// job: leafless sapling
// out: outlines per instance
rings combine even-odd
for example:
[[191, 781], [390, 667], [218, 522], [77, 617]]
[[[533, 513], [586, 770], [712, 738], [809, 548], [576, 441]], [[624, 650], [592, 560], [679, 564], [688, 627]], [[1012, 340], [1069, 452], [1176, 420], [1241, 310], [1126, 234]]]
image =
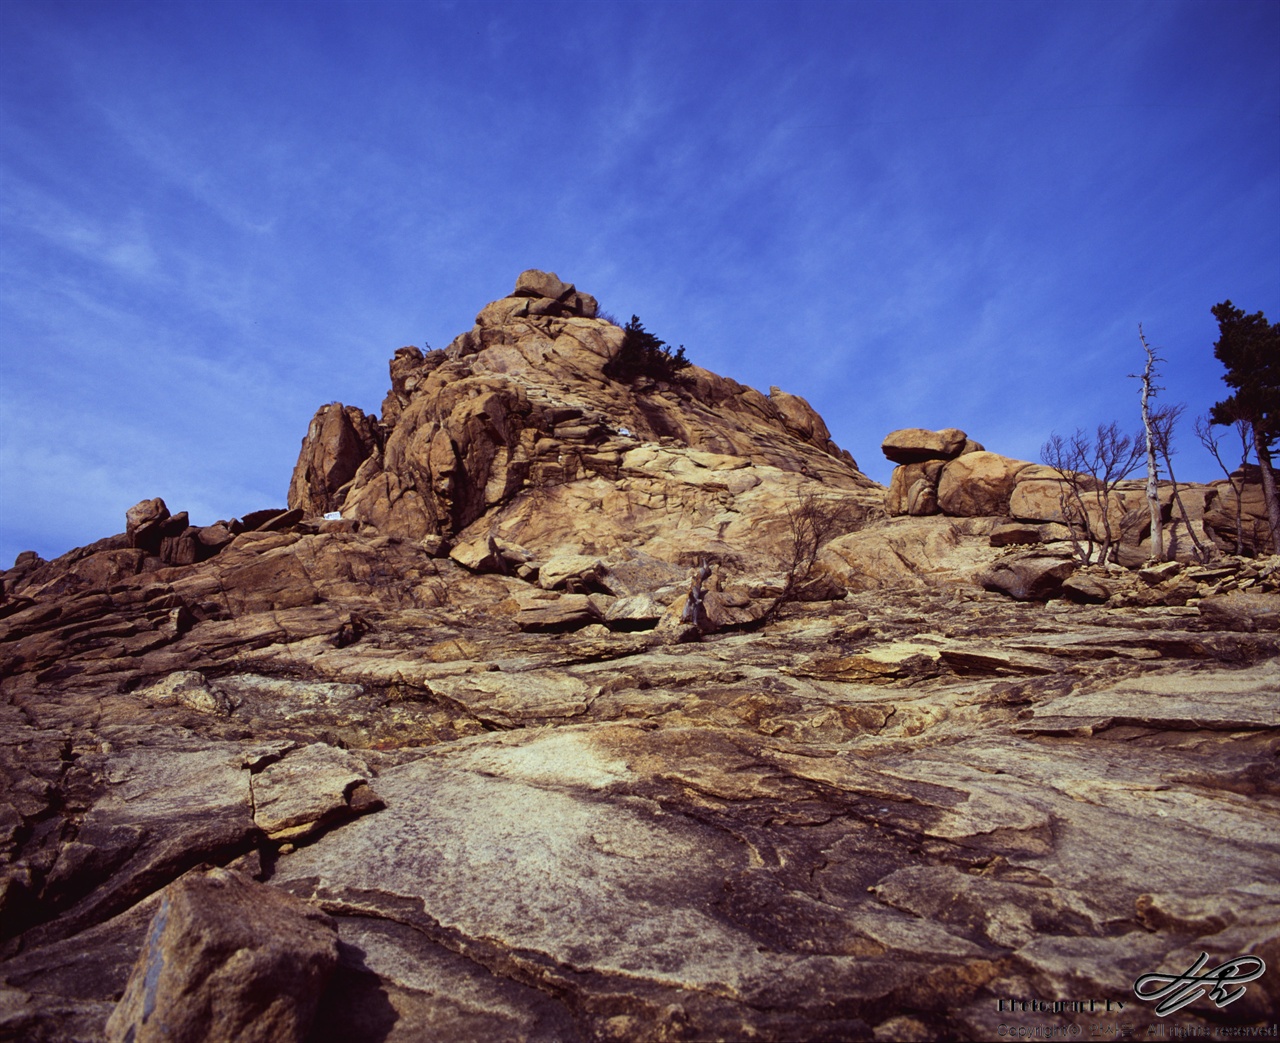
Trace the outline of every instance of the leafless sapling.
[[1115, 421], [1097, 426], [1095, 437], [1091, 438], [1079, 429], [1067, 440], [1055, 434], [1042, 446], [1041, 460], [1056, 472], [1060, 486], [1060, 504], [1077, 559], [1083, 564], [1108, 562], [1117, 556], [1119, 542], [1110, 516], [1116, 487], [1137, 467], [1143, 454], [1143, 438], [1122, 434]]
[[761, 619], [766, 624], [777, 619], [786, 605], [801, 599], [804, 589], [814, 579], [819, 555], [823, 547], [835, 537], [855, 530], [865, 521], [866, 512], [850, 500], [825, 498], [809, 493], [786, 507], [787, 530], [778, 560], [784, 575], [782, 589]]
[[[1213, 555], [1212, 547], [1202, 542], [1197, 535], [1182, 497], [1172, 464], [1172, 457], [1175, 452], [1173, 444], [1173, 430], [1186, 408], [1182, 403], [1159, 408], [1152, 413], [1150, 420], [1156, 448], [1163, 462], [1170, 481], [1172, 502], [1177, 508], [1194, 549], [1195, 558], [1202, 563], [1207, 563]], [[1176, 528], [1170, 538], [1176, 540]], [[1171, 554], [1175, 551], [1171, 542]]]
[[[1241, 442], [1241, 459], [1238, 468], [1234, 470], [1226, 465], [1223, 459], [1221, 441], [1215, 432], [1209, 416], [1199, 416], [1195, 421], [1194, 429], [1200, 442], [1213, 457], [1223, 471], [1234, 494], [1236, 522], [1236, 555], [1242, 557], [1244, 550], [1243, 514], [1244, 469], [1248, 462], [1253, 441], [1251, 427], [1246, 419], [1236, 419], [1232, 425]], [[1238, 481], [1235, 476], [1236, 472], [1242, 475]]]

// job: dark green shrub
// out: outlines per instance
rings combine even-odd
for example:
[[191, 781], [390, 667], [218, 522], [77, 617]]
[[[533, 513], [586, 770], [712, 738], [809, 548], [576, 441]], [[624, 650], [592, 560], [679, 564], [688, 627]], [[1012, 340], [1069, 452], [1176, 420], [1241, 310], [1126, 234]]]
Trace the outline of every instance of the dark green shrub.
[[685, 357], [683, 344], [673, 352], [665, 342], [645, 330], [637, 316], [633, 315], [624, 328], [624, 341], [616, 355], [605, 365], [605, 374], [612, 379], [624, 382], [631, 382], [643, 377], [670, 382], [675, 381], [677, 372], [690, 365], [690, 361]]

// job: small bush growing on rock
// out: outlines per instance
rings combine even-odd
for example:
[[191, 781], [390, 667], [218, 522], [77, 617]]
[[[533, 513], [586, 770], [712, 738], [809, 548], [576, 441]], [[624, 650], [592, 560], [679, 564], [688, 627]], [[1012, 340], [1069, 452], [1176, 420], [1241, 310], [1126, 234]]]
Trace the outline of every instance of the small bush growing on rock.
[[868, 513], [866, 509], [848, 500], [822, 498], [810, 493], [786, 507], [787, 532], [778, 561], [783, 570], [783, 588], [763, 616], [761, 621], [767, 624], [777, 619], [788, 604], [807, 599], [807, 589], [818, 580], [818, 558], [823, 547], [834, 538], [860, 529], [867, 520]]
[[615, 356], [606, 364], [605, 374], [612, 379], [629, 383], [643, 376], [669, 382], [675, 381], [677, 372], [690, 365], [690, 361], [685, 357], [683, 344], [673, 352], [665, 342], [646, 330], [636, 315], [625, 325], [623, 344]]

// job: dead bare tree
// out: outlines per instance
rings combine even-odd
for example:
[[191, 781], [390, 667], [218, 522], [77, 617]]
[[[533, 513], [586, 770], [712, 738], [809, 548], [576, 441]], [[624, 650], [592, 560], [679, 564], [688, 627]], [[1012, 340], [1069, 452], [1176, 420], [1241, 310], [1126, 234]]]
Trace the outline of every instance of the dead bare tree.
[[[1234, 471], [1226, 465], [1223, 459], [1220, 440], [1213, 430], [1213, 424], [1208, 416], [1199, 416], [1195, 421], [1194, 429], [1202, 445], [1208, 450], [1225, 474], [1235, 496], [1236, 530], [1236, 555], [1242, 557], [1244, 550], [1243, 515], [1244, 469], [1248, 462], [1252, 443], [1252, 425], [1246, 419], [1236, 419], [1233, 424], [1241, 443], [1241, 459], [1239, 467]], [[1234, 475], [1237, 471], [1242, 475], [1238, 483]]]
[[1138, 465], [1143, 454], [1143, 438], [1122, 434], [1117, 423], [1098, 424], [1095, 437], [1091, 438], [1080, 428], [1067, 440], [1055, 434], [1041, 448], [1041, 460], [1057, 474], [1060, 485], [1060, 503], [1076, 557], [1083, 564], [1104, 563], [1117, 557], [1118, 541], [1111, 521], [1111, 509], [1116, 488]]
[[1079, 469], [1082, 465], [1077, 449], [1061, 436], [1054, 433], [1041, 449], [1041, 461], [1057, 472], [1059, 483], [1059, 506], [1076, 559], [1083, 564], [1092, 563], [1095, 544], [1083, 495], [1084, 479]]
[[786, 508], [787, 534], [778, 560], [784, 574], [783, 588], [760, 620], [766, 624], [778, 619], [786, 605], [801, 599], [805, 589], [814, 579], [818, 558], [823, 547], [834, 538], [859, 528], [866, 519], [866, 511], [848, 499], [827, 499], [809, 492]]
[[1151, 400], [1162, 387], [1155, 384], [1156, 364], [1165, 360], [1155, 352], [1146, 339], [1140, 322], [1138, 328], [1139, 338], [1146, 356], [1146, 364], [1141, 375], [1129, 375], [1141, 379], [1141, 412], [1144, 430], [1147, 479], [1146, 490], [1150, 520], [1151, 544], [1150, 560], [1161, 561], [1165, 558], [1163, 535], [1162, 515], [1159, 499], [1158, 451], [1155, 431], [1153, 427]]
[[1177, 507], [1194, 549], [1195, 557], [1202, 563], [1207, 563], [1213, 555], [1213, 549], [1198, 538], [1181, 495], [1172, 464], [1173, 449], [1173, 430], [1185, 410], [1185, 405], [1177, 404], [1162, 407], [1151, 414], [1150, 423], [1156, 449], [1164, 463], [1169, 478], [1173, 505]]

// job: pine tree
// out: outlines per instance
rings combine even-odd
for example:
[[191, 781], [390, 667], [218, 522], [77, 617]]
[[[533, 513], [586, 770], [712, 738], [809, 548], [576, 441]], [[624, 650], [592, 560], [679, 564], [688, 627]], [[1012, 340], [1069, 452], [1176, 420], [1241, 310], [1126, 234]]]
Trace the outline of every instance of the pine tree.
[[691, 364], [685, 355], [683, 344], [674, 353], [662, 340], [646, 330], [635, 314], [624, 328], [624, 338], [622, 346], [605, 367], [606, 376], [629, 383], [642, 376], [670, 382], [676, 379], [677, 372]]
[[1280, 437], [1280, 325], [1269, 323], [1261, 311], [1248, 316], [1228, 300], [1213, 307], [1212, 312], [1219, 323], [1220, 335], [1214, 347], [1215, 357], [1227, 368], [1223, 380], [1236, 392], [1213, 406], [1210, 415], [1213, 424], [1226, 425], [1242, 420], [1250, 425], [1260, 469], [1273, 549], [1280, 550], [1280, 504], [1271, 456]]

